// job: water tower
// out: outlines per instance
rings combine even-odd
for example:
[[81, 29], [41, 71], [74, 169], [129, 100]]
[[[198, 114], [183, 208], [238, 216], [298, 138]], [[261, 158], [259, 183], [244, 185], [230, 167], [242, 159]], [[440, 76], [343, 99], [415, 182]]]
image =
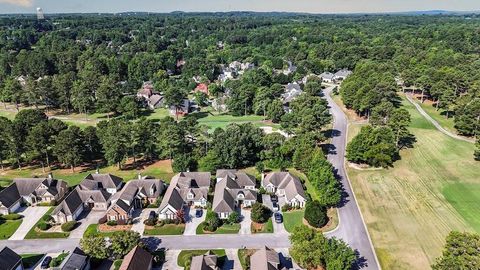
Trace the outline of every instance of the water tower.
[[37, 19], [39, 20], [43, 20], [45, 19], [44, 14], [42, 8], [39, 7], [36, 9], [37, 13]]

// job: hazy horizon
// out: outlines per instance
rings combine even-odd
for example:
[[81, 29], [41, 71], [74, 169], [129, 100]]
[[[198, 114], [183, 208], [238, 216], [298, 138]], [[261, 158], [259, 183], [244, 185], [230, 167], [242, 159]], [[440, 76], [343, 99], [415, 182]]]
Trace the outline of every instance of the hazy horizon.
[[55, 0], [0, 0], [0, 14], [17, 13], [34, 13], [37, 6], [41, 7], [45, 13], [108, 13], [131, 12], [145, 12], [166, 13], [174, 11], [195, 12], [218, 12], [241, 11], [268, 12], [291, 12], [325, 14], [346, 13], [380, 13], [426, 11], [435, 10], [458, 11], [467, 12], [480, 11], [480, 1], [466, 0], [353, 0], [298, 0], [294, 1], [284, 0], [269, 1], [265, 0], [245, 0], [241, 1], [219, 0], [185, 0], [181, 2], [164, 0], [139, 0], [135, 1], [119, 0], [69, 0], [65, 1]]

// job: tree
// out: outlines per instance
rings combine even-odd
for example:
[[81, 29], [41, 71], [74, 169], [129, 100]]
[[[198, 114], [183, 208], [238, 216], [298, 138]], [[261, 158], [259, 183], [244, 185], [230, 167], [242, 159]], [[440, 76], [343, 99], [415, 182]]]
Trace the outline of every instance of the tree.
[[475, 144], [476, 150], [475, 148], [474, 155], [475, 160], [480, 161], [480, 138], [478, 138]]
[[280, 100], [276, 99], [275, 99], [267, 105], [267, 117], [273, 121], [271, 122], [277, 123], [281, 121], [282, 117], [285, 113], [284, 109], [283, 104]]
[[315, 200], [316, 201], [308, 201], [305, 208], [305, 212], [304, 217], [307, 222], [312, 226], [318, 228], [320, 228], [326, 225], [328, 221], [327, 211], [326, 207], [320, 204], [320, 202]]
[[217, 228], [221, 226], [221, 220], [219, 219], [217, 214], [210, 209], [209, 209], [206, 214], [206, 217], [204, 223], [204, 230], [212, 232], [216, 230]]
[[307, 174], [308, 179], [313, 185], [319, 198], [319, 201], [321, 205], [329, 207], [335, 207], [340, 203], [342, 190], [339, 181], [335, 177], [333, 173], [333, 166], [324, 158], [317, 158], [314, 163], [312, 162], [311, 166]]
[[55, 144], [53, 150], [55, 155], [58, 157], [59, 161], [66, 165], [71, 167], [73, 173], [76, 166], [83, 161], [84, 155], [86, 150], [83, 136], [83, 132], [78, 127], [74, 126], [70, 126], [69, 128], [60, 132], [57, 136], [55, 140]]
[[94, 236], [83, 237], [80, 241], [80, 245], [83, 251], [90, 256], [97, 259], [101, 260], [109, 258], [110, 250], [108, 247], [105, 239], [104, 236], [96, 235]]
[[441, 257], [437, 258], [436, 262], [432, 265], [432, 269], [436, 270], [457, 269], [480, 269], [480, 236], [477, 234], [465, 232], [461, 232], [451, 231], [446, 239], [446, 243]]
[[98, 130], [97, 134], [105, 154], [105, 158], [109, 164], [117, 164], [120, 170], [127, 155], [129, 147], [128, 142], [128, 137], [129, 123], [124, 120], [118, 120], [114, 119], [107, 122], [103, 121], [98, 124]]
[[130, 120], [138, 118], [140, 111], [139, 104], [136, 98], [134, 97], [128, 96], [124, 96], [126, 97], [121, 98], [119, 106], [117, 107], [117, 111], [122, 114], [125, 118]]
[[111, 243], [110, 248], [115, 258], [120, 259], [118, 258], [123, 258], [126, 254], [136, 246], [141, 244], [141, 237], [139, 233], [134, 231], [120, 231], [113, 234], [110, 238]]
[[257, 223], [264, 223], [268, 221], [272, 214], [271, 210], [262, 204], [257, 202], [252, 205], [251, 216], [252, 221], [256, 222]]
[[186, 95], [185, 91], [181, 89], [177, 89], [173, 87], [169, 87], [164, 91], [165, 104], [170, 107], [174, 107], [175, 109], [176, 120], [178, 121], [178, 109], [182, 106], [183, 102], [183, 101], [186, 97]]
[[231, 213], [228, 218], [228, 223], [233, 224], [238, 223], [240, 222], [240, 218], [241, 218], [239, 213], [235, 211]]

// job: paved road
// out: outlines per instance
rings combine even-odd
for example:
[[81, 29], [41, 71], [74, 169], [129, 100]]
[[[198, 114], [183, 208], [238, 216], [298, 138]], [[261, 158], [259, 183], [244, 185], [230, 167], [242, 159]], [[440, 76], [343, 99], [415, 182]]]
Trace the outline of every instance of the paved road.
[[36, 223], [50, 208], [51, 207], [27, 207], [18, 213], [24, 216], [24, 217], [21, 224], [17, 230], [15, 232], [9, 239], [10, 240], [20, 240], [24, 239], [27, 234]]
[[0, 250], [7, 246], [12, 249], [16, 252], [21, 254], [32, 253], [58, 253], [64, 250], [67, 251], [71, 251], [79, 245], [79, 239], [33, 239], [31, 240], [4, 240], [0, 241]]
[[342, 110], [333, 100], [330, 95], [334, 87], [328, 87], [323, 91], [330, 107], [330, 110], [334, 118], [333, 129], [337, 131], [331, 142], [335, 147], [327, 157], [337, 171], [337, 174], [340, 178], [342, 184], [347, 195], [345, 204], [338, 209], [340, 222], [338, 228], [332, 232], [325, 234], [330, 237], [336, 237], [342, 239], [352, 247], [358, 251], [365, 261], [362, 269], [380, 269], [380, 267], [362, 216], [351, 188], [350, 182], [346, 175], [344, 164], [345, 164], [345, 153], [347, 133], [347, 120], [346, 116]]
[[434, 125], [438, 130], [446, 135], [455, 139], [464, 141], [472, 143], [475, 143], [475, 140], [457, 135], [452, 133], [444, 128], [435, 120], [429, 115], [423, 109], [418, 103], [413, 100], [410, 94], [406, 94], [406, 96], [407, 100], [415, 106], [417, 110], [420, 114]]

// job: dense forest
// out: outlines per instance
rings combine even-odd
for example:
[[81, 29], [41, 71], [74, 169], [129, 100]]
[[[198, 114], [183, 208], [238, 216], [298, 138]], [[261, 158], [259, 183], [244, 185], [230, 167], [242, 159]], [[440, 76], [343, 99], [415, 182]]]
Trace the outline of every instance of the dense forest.
[[[295, 150], [303, 145], [319, 147], [325, 138], [322, 130], [330, 121], [325, 100], [321, 98], [321, 83], [313, 78], [303, 85], [305, 93], [291, 103], [288, 114], [279, 100], [287, 83], [301, 80], [309, 75], [346, 68], [355, 71], [343, 84], [340, 92], [346, 106], [369, 118], [371, 126], [362, 131], [349, 147], [349, 160], [376, 166], [389, 166], [397, 158], [399, 149], [410, 146], [414, 140], [408, 131], [409, 116], [401, 107], [397, 91], [403, 86], [414, 90], [443, 110], [446, 117], [453, 117], [459, 134], [477, 136], [480, 117], [479, 77], [480, 19], [474, 16], [393, 16], [389, 15], [327, 16], [284, 14], [223, 13], [218, 14], [84, 15], [56, 15], [40, 21], [30, 17], [0, 17], [0, 100], [5, 103], [37, 107], [42, 109], [84, 113], [103, 112], [119, 116], [112, 122], [98, 124], [97, 131], [87, 130], [75, 131], [97, 136], [103, 148], [87, 160], [102, 156], [110, 163], [122, 163], [127, 156], [164, 157], [175, 158], [177, 169], [190, 167], [249, 166], [259, 162], [270, 167], [285, 167], [292, 164]], [[167, 106], [177, 106], [197, 85], [197, 80], [209, 84], [210, 98], [227, 97], [228, 113], [235, 115], [259, 114], [279, 124], [287, 133], [296, 135], [293, 140], [267, 135], [259, 135], [256, 128], [242, 124], [204, 135], [195, 119], [178, 121], [167, 119], [157, 122], [151, 134], [137, 134], [138, 138], [127, 139], [133, 133], [120, 129], [120, 122], [134, 130], [139, 121], [130, 122], [126, 119], [139, 119], [141, 104], [135, 94], [145, 81], [152, 81], [155, 89], [164, 94]], [[60, 158], [62, 151], [53, 145], [46, 150], [32, 150], [35, 144], [22, 141], [20, 146], [3, 145], [2, 156], [14, 160], [20, 165], [22, 160], [40, 160], [48, 165], [54, 155], [65, 164], [73, 165], [85, 158]], [[223, 66], [235, 61], [252, 63], [256, 68], [246, 71], [235, 80], [219, 81]], [[4, 128], [11, 131], [11, 138], [1, 138], [7, 141], [17, 137], [14, 128], [18, 120], [2, 120]], [[146, 142], [141, 136], [152, 136], [160, 141], [148, 146], [133, 146], [125, 144]], [[236, 148], [233, 138], [251, 143], [250, 149]], [[24, 127], [21, 135], [26, 140], [32, 127]], [[291, 72], [283, 72], [292, 62], [296, 68]], [[119, 143], [118, 134], [125, 134], [124, 141]], [[52, 128], [44, 125], [39, 133]], [[32, 140], [40, 137], [31, 134]]]

